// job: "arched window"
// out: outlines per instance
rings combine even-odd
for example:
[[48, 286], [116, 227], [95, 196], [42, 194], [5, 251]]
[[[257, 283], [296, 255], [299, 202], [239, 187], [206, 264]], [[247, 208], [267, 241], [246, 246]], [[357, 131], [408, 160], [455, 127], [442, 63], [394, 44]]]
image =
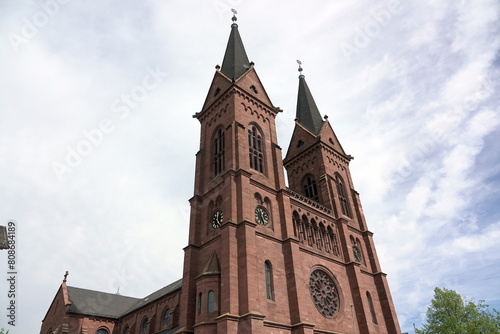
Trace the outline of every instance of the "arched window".
[[371, 314], [372, 322], [375, 324], [377, 324], [376, 314], [375, 313], [371, 296], [369, 292], [367, 290], [366, 295], [369, 307], [370, 312]]
[[325, 247], [325, 251], [329, 253], [332, 252], [333, 254], [333, 249], [331, 241], [329, 232], [330, 228], [331, 227], [328, 227], [328, 231], [323, 229], [322, 228], [322, 233], [324, 240]]
[[109, 331], [108, 330], [104, 328], [101, 328], [97, 330], [96, 333], [97, 334], [109, 334]]
[[337, 187], [337, 191], [341, 208], [343, 214], [350, 217], [350, 213], [344, 184], [342, 179], [337, 173], [335, 180]]
[[170, 310], [168, 306], [164, 312], [163, 316], [162, 323], [163, 326], [167, 326], [170, 322], [171, 315]]
[[300, 219], [297, 212], [295, 211], [294, 210], [292, 218], [294, 231], [294, 235], [295, 237], [299, 237], [299, 232], [300, 228], [299, 223], [300, 223]]
[[316, 225], [313, 226], [315, 226], [316, 242], [318, 249], [320, 249], [320, 251], [323, 247], [323, 239], [325, 232], [324, 227], [322, 223], [320, 223], [319, 228], [316, 228]]
[[217, 175], [223, 172], [225, 167], [225, 157], [224, 153], [225, 147], [225, 136], [224, 132], [222, 128], [219, 128], [216, 132], [214, 142], [214, 174]]
[[315, 180], [309, 175], [304, 178], [303, 184], [304, 192], [305, 196], [316, 201], [319, 201], [319, 199], [317, 187]]
[[208, 313], [211, 313], [215, 311], [215, 295], [214, 291], [210, 290], [208, 293]]
[[199, 316], [202, 312], [202, 295], [201, 291], [198, 295], [198, 314]]
[[130, 327], [128, 326], [126, 326], [124, 331], [123, 334], [130, 334]]
[[272, 267], [270, 262], [269, 261], [265, 261], [265, 273], [266, 293], [266, 298], [269, 300], [274, 300], [273, 281]]
[[332, 251], [334, 255], [339, 256], [340, 254], [340, 249], [338, 243], [338, 241], [336, 235], [333, 231], [329, 225], [328, 230], [328, 234], [329, 242], [331, 243]]
[[139, 333], [144, 334], [148, 333], [147, 332], [148, 327], [148, 323], [149, 321], [147, 317], [145, 317], [141, 325], [141, 332]]
[[264, 167], [263, 169], [264, 164], [263, 159], [263, 147], [262, 138], [255, 126], [252, 126], [248, 131], [249, 150], [249, 154], [250, 168], [254, 169], [263, 174]]
[[307, 223], [307, 221], [304, 221], [303, 218], [299, 220], [299, 241], [304, 242], [305, 239], [306, 241], [305, 226]]
[[313, 246], [315, 241], [314, 235], [314, 231], [313, 222], [315, 221], [311, 221], [310, 223], [306, 225], [307, 227], [307, 234], [308, 242], [309, 246]]
[[362, 263], [363, 261], [363, 253], [360, 241], [357, 237], [354, 246], [352, 247], [353, 249], [353, 253], [355, 261], [358, 262]]

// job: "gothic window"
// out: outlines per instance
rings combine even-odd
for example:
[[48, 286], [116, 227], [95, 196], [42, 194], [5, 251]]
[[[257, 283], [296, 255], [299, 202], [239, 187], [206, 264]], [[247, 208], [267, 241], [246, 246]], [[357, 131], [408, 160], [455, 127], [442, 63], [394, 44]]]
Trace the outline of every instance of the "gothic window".
[[309, 175], [308, 175], [304, 178], [303, 183], [303, 187], [305, 196], [316, 201], [319, 201], [319, 199], [317, 187], [316, 183], [313, 177]]
[[295, 237], [299, 237], [299, 227], [300, 219], [297, 212], [295, 211], [294, 210], [292, 218], [294, 230], [294, 235]]
[[169, 310], [168, 306], [164, 312], [162, 321], [162, 325], [165, 327], [166, 326], [170, 323], [171, 314], [170, 313], [170, 308]]
[[307, 225], [306, 223], [307, 228], [307, 232], [308, 242], [309, 246], [313, 246], [314, 244], [314, 229], [312, 223], [308, 223]]
[[366, 292], [366, 295], [368, 303], [371, 316], [373, 324], [377, 324], [377, 322], [376, 315], [374, 310], [372, 298], [369, 292]]
[[339, 308], [339, 296], [337, 288], [332, 277], [325, 271], [320, 269], [316, 269], [310, 274], [309, 289], [313, 302], [320, 313], [326, 317], [333, 317]]
[[101, 328], [97, 330], [96, 333], [97, 334], [109, 334], [109, 331], [108, 330], [104, 328]]
[[265, 274], [266, 292], [266, 296], [268, 300], [274, 300], [273, 281], [272, 267], [270, 262], [269, 261], [265, 261]]
[[252, 126], [248, 131], [249, 150], [249, 154], [250, 168], [254, 169], [261, 173], [265, 172], [264, 171], [263, 154], [263, 148], [262, 137], [256, 127], [257, 126]]
[[363, 258], [361, 244], [359, 239], [357, 237], [355, 241], [354, 242], [354, 238], [351, 235], [351, 241], [353, 245], [352, 248], [354, 259], [357, 262], [361, 263]]
[[144, 334], [148, 333], [147, 332], [148, 326], [148, 319], [146, 316], [143, 321], [141, 325], [141, 332], [139, 333]]
[[309, 223], [307, 217], [304, 215], [303, 215], [300, 222], [299, 229], [299, 238], [302, 243], [308, 239], [307, 234], [308, 236], [308, 229]]
[[124, 331], [123, 334], [130, 334], [130, 328], [131, 327], [127, 326]]
[[208, 313], [211, 313], [215, 311], [215, 294], [213, 290], [210, 290], [208, 293]]
[[198, 295], [198, 315], [200, 315], [202, 311], [202, 295], [201, 291]]
[[320, 251], [323, 247], [323, 237], [325, 233], [324, 232], [324, 228], [323, 224], [320, 224], [319, 228], [320, 229], [316, 228], [316, 224], [314, 224], [315, 228], [316, 240], [316, 244], [319, 250], [320, 248]]
[[299, 239], [302, 243], [306, 239], [305, 230], [305, 225], [303, 220], [299, 220]]
[[343, 215], [350, 216], [350, 213], [344, 184], [342, 178], [337, 174], [335, 178], [336, 185], [337, 187], [337, 191], [341, 208]]
[[322, 236], [323, 234], [324, 241], [325, 251], [329, 253], [332, 252], [333, 254], [333, 251], [330, 236], [328, 232], [328, 231], [325, 230], [324, 227], [321, 230]]
[[328, 237], [330, 244], [331, 242], [332, 251], [334, 255], [338, 256], [340, 255], [340, 251], [337, 238], [335, 233], [332, 231], [331, 227], [328, 227]]
[[222, 128], [219, 128], [216, 132], [214, 142], [214, 156], [213, 154], [214, 162], [214, 174], [217, 175], [223, 172], [225, 167], [224, 165], [225, 163], [225, 153], [224, 155], [225, 147], [225, 136], [224, 132]]

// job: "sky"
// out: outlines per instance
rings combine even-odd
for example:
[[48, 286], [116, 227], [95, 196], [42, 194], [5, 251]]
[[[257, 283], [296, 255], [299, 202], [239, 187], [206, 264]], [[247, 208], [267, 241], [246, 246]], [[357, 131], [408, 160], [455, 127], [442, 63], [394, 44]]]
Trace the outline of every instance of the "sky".
[[[9, 298], [8, 252], [0, 251], [0, 324], [14, 334], [39, 333], [42, 320], [61, 283], [65, 272], [69, 270], [68, 285], [141, 298], [181, 277], [189, 220], [188, 200], [193, 194], [195, 155], [199, 147], [199, 122], [191, 116], [200, 111], [217, 65], [221, 65], [231, 25], [231, 8], [237, 9], [239, 30], [249, 57], [274, 105], [284, 110], [276, 119], [278, 140], [285, 156], [294, 124], [298, 84], [297, 59], [302, 61], [303, 72], [321, 113], [327, 115], [346, 152], [354, 157], [349, 166], [388, 281], [402, 330], [411, 333], [423, 320], [435, 287], [445, 287], [500, 309], [500, 75], [500, 5], [496, 0], [386, 1], [266, 1], [260, 0], [144, 1], [2, 0], [0, 10], [0, 225], [14, 224], [16, 245], [15, 272], [16, 298]], [[13, 299], [16, 304], [16, 327], [9, 326], [6, 309]]]

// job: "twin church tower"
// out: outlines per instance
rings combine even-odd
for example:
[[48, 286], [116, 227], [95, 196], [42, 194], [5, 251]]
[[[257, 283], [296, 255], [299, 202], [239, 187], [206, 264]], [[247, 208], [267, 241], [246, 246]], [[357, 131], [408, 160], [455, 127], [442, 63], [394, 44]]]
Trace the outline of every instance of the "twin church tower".
[[[89, 298], [93, 291], [70, 287], [64, 281], [60, 290], [64, 302], [70, 304], [65, 313], [104, 320], [92, 326], [88, 321], [85, 333], [145, 334], [150, 333], [253, 333], [334, 334], [401, 333], [385, 274], [381, 270], [371, 233], [368, 228], [349, 170], [350, 155], [346, 154], [329, 122], [321, 116], [303, 75], [299, 75], [299, 84], [295, 126], [285, 159], [277, 142], [275, 119], [281, 110], [273, 105], [247, 55], [234, 18], [222, 65], [218, 66], [201, 111], [193, 115], [201, 124], [200, 148], [196, 156], [194, 195], [190, 200], [191, 210], [188, 244], [185, 248], [183, 278], [143, 299], [126, 300], [130, 305], [115, 313], [107, 321], [104, 314], [89, 314], [74, 306], [82, 294]], [[42, 334], [57, 333], [57, 321], [50, 321], [50, 309], [42, 326]], [[78, 331], [83, 333], [84, 320], [80, 320]], [[285, 168], [289, 185], [285, 184]], [[118, 299], [130, 297], [114, 296]]]

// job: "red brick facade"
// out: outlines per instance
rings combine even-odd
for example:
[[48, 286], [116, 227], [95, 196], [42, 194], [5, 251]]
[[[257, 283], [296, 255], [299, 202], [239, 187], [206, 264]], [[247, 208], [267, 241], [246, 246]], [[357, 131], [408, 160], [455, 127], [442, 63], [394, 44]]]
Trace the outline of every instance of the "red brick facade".
[[[246, 57], [234, 23], [226, 55], [236, 55], [233, 62], [216, 71], [202, 110], [195, 115], [201, 124], [200, 147], [196, 157], [195, 190], [190, 202], [191, 208], [189, 238], [185, 253], [182, 286], [112, 319], [84, 315], [78, 331], [67, 331], [55, 319], [73, 319], [69, 309], [56, 306], [71, 303], [71, 297], [64, 299], [65, 283], [61, 287], [43, 323], [41, 333], [94, 333], [104, 325], [110, 333], [142, 333], [143, 320], [148, 318], [147, 333], [164, 333], [174, 327], [176, 333], [270, 333], [305, 334], [322, 333], [397, 334], [401, 333], [385, 275], [381, 270], [371, 233], [367, 228], [358, 193], [354, 189], [349, 169], [350, 156], [345, 153], [328, 121], [323, 121], [318, 133], [311, 132], [298, 119], [285, 160], [277, 141], [275, 119], [281, 110], [273, 106], [251, 63], [246, 66]], [[244, 73], [235, 77], [228, 76], [228, 65], [245, 65]], [[168, 327], [161, 324], [166, 308], [173, 311]], [[289, 189], [285, 183], [284, 167], [288, 175]], [[231, 46], [231, 37], [242, 46]]]

